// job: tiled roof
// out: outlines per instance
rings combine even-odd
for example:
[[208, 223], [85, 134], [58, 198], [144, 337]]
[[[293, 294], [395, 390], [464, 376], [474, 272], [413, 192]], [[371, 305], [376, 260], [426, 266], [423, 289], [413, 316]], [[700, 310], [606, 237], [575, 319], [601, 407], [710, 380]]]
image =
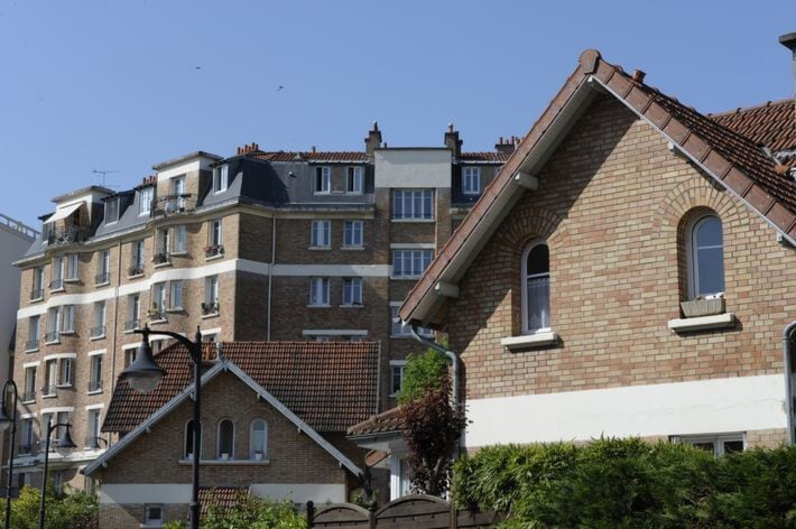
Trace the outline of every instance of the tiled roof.
[[481, 161], [503, 163], [509, 159], [511, 155], [507, 153], [491, 152], [462, 152], [459, 156], [459, 161]]
[[735, 110], [716, 114], [708, 114], [709, 117], [727, 128], [748, 138], [756, 144], [766, 146], [774, 153], [785, 150], [796, 149], [796, 101], [792, 99], [786, 99], [748, 108], [739, 108]]
[[457, 254], [484, 218], [494, 218], [493, 207], [498, 197], [516, 188], [510, 185], [516, 173], [537, 145], [547, 138], [546, 133], [582, 86], [593, 76], [595, 80], [663, 133], [680, 149], [701, 163], [718, 182], [742, 198], [744, 202], [784, 233], [792, 240], [796, 240], [796, 183], [786, 175], [778, 173], [775, 161], [770, 158], [751, 140], [686, 106], [643, 82], [644, 75], [640, 72], [632, 77], [620, 68], [604, 61], [597, 50], [587, 50], [581, 54], [578, 65], [554, 98], [518, 146], [499, 174], [486, 188], [480, 198], [409, 293], [399, 312], [401, 320], [418, 322], [414, 312], [432, 289], [450, 263], [464, 262]]
[[[348, 427], [369, 417], [376, 408], [379, 346], [377, 342], [228, 342], [221, 345], [224, 357], [238, 366], [250, 377], [316, 431], [323, 432], [344, 432]], [[147, 395], [137, 393], [125, 382], [121, 381], [117, 385], [103, 425], [103, 431], [116, 432], [129, 432], [192, 383], [192, 365], [187, 351], [181, 344], [175, 344], [156, 355], [156, 362], [168, 372], [156, 389]], [[206, 359], [214, 356], [215, 344], [207, 344], [204, 352]]]
[[216, 486], [218, 487], [200, 487], [198, 497], [201, 507], [201, 516], [206, 516], [211, 506], [219, 507], [223, 509], [233, 507], [247, 499], [249, 495], [247, 487]]
[[251, 155], [256, 158], [271, 162], [284, 162], [297, 161], [301, 160], [310, 162], [317, 161], [338, 162], [342, 163], [347, 162], [366, 162], [368, 158], [367, 152], [355, 151], [314, 151], [307, 152], [285, 151], [277, 151], [275, 152], [262, 152]]
[[402, 429], [401, 407], [396, 407], [380, 414], [372, 416], [366, 420], [352, 426], [347, 430], [347, 435], [352, 436], [360, 436], [398, 432]]

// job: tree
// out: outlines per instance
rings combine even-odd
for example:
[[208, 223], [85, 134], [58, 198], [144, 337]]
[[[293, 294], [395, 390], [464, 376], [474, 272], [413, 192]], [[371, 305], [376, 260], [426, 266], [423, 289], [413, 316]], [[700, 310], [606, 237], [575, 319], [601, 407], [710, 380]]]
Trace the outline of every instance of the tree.
[[[83, 492], [77, 492], [62, 496], [56, 496], [52, 483], [48, 483], [45, 501], [47, 512], [45, 529], [79, 529], [95, 527], [94, 523], [98, 513], [98, 504], [95, 497]], [[19, 498], [12, 502], [11, 526], [16, 529], [36, 529], [38, 525], [40, 497], [40, 489], [26, 486], [21, 489]], [[0, 512], [0, 523], [4, 522], [4, 508]]]

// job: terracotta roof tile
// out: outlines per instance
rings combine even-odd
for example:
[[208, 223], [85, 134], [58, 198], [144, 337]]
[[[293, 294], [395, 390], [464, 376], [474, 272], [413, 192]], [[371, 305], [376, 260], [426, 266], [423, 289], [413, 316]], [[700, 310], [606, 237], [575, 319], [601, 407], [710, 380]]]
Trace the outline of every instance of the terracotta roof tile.
[[483, 161], [503, 163], [509, 159], [511, 155], [507, 153], [491, 152], [462, 152], [459, 156], [459, 161]]
[[[252, 154], [255, 158], [271, 162], [280, 162], [303, 161], [313, 162], [348, 163], [365, 162], [369, 161], [369, 157], [366, 152], [356, 151], [318, 151], [314, 152], [284, 151], [264, 152], [260, 151]], [[475, 161], [494, 162], [501, 163], [506, 161], [510, 156], [510, 154], [494, 152], [461, 152], [459, 159], [462, 161]]]
[[247, 499], [249, 495], [247, 487], [218, 486], [216, 487], [200, 487], [198, 497], [201, 507], [201, 516], [206, 516], [211, 506], [219, 507], [224, 509], [233, 507]]
[[[349, 426], [368, 418], [376, 408], [379, 346], [377, 342], [230, 342], [222, 344], [223, 356], [238, 366], [267, 391], [318, 432], [344, 432]], [[103, 425], [103, 431], [129, 432], [192, 383], [192, 365], [187, 351], [181, 344], [175, 344], [155, 356], [156, 360], [167, 372], [157, 389], [145, 395], [134, 392], [126, 382], [120, 381], [117, 385]], [[205, 358], [214, 356], [215, 344], [207, 344], [204, 351]]]
[[402, 422], [401, 411], [401, 407], [396, 407], [380, 414], [372, 416], [366, 420], [352, 426], [347, 430], [347, 435], [352, 436], [359, 436], [386, 433], [398, 432], [403, 429]]
[[796, 101], [792, 99], [786, 99], [748, 108], [739, 108], [732, 111], [715, 114], [707, 114], [710, 118], [727, 128], [746, 137], [756, 144], [766, 146], [774, 152], [796, 149]]

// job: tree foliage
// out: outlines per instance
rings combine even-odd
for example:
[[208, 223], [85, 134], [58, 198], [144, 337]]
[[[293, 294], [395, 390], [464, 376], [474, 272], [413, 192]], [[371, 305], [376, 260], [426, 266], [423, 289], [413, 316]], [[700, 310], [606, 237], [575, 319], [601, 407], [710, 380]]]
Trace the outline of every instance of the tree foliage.
[[445, 355], [435, 349], [429, 348], [424, 354], [418, 355], [413, 354], [408, 357], [404, 372], [401, 389], [398, 395], [398, 403], [402, 405], [423, 397], [428, 389], [439, 389], [447, 373], [448, 365], [448, 360]]
[[[211, 504], [201, 522], [202, 529], [307, 529], [306, 518], [298, 512], [294, 504], [290, 501], [274, 502], [250, 496], [244, 492], [234, 507], [222, 507]], [[172, 521], [164, 525], [162, 529], [182, 529], [187, 527], [187, 523], [179, 521]]]
[[459, 506], [477, 510], [498, 512], [508, 516], [503, 526], [510, 528], [565, 527], [670, 528], [752, 527], [757, 528], [796, 528], [796, 447], [750, 451], [717, 458], [701, 449], [685, 444], [650, 444], [637, 439], [601, 439], [584, 446], [561, 443], [542, 445], [487, 447], [473, 456], [460, 459], [454, 467], [453, 499]]
[[[95, 527], [94, 521], [98, 515], [98, 502], [94, 496], [83, 492], [78, 492], [62, 495], [56, 495], [51, 481], [48, 485], [45, 501], [46, 513], [45, 529], [87, 529]], [[41, 493], [38, 488], [26, 486], [21, 489], [19, 498], [12, 500], [11, 521], [11, 527], [18, 529], [37, 529], [38, 525]], [[5, 522], [5, 505], [0, 512], [0, 524]]]

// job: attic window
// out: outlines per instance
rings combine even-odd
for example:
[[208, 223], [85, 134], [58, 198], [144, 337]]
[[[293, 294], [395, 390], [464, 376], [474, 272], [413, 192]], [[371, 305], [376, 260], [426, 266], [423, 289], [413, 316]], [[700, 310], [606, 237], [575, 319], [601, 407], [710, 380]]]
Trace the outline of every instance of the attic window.
[[219, 193], [227, 190], [228, 186], [228, 165], [225, 164], [221, 166], [214, 169], [213, 176], [213, 189], [214, 193]]
[[105, 224], [113, 224], [119, 220], [119, 197], [108, 199], [105, 203]]

